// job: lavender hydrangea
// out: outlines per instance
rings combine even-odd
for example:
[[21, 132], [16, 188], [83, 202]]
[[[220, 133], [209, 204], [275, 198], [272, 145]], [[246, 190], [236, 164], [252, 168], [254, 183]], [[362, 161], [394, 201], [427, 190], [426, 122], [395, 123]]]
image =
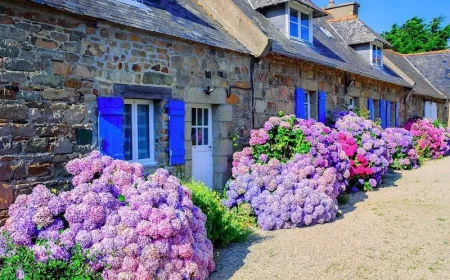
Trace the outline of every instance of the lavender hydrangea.
[[386, 128], [385, 133], [387, 140], [387, 146], [392, 157], [390, 167], [394, 169], [413, 169], [417, 168], [418, 164], [418, 155], [414, 147], [413, 139], [413, 135], [407, 130], [403, 128]]
[[[103, 279], [206, 279], [215, 266], [213, 259], [213, 250], [211, 242], [207, 239], [205, 227], [206, 217], [199, 208], [193, 205], [190, 190], [180, 184], [178, 179], [170, 175], [167, 170], [160, 169], [146, 179], [143, 175], [143, 169], [141, 165], [111, 159], [95, 151], [85, 158], [74, 160], [67, 164], [68, 171], [73, 175], [73, 189], [55, 196], [44, 186], [40, 185], [34, 189], [31, 195], [18, 197], [15, 204], [10, 207], [10, 217], [0, 231], [8, 233], [15, 244], [31, 247], [34, 252], [37, 261], [46, 262], [50, 258], [68, 261], [76, 244], [90, 256], [91, 261], [90, 265], [93, 270], [102, 271]], [[34, 242], [38, 239], [49, 240], [45, 246]], [[0, 254], [2, 248], [0, 239]]]
[[370, 120], [358, 116], [354, 113], [351, 112], [337, 120], [335, 126], [337, 131], [339, 132], [338, 137], [339, 141], [350, 160], [351, 168], [350, 172], [351, 174], [350, 187], [356, 186], [364, 190], [371, 190], [376, 186], [380, 185], [382, 181], [382, 176], [387, 173], [388, 168], [391, 161], [391, 157], [387, 146], [388, 140], [386, 135], [379, 126]]
[[[280, 118], [270, 118], [263, 128], [251, 134], [250, 146], [233, 155], [233, 179], [228, 183], [227, 198], [223, 203], [228, 207], [234, 207], [244, 203], [250, 203], [257, 218], [258, 225], [265, 230], [270, 230], [306, 226], [331, 221], [336, 217], [337, 209], [336, 197], [346, 188], [347, 179], [350, 175], [348, 158], [337, 141], [337, 133], [324, 125], [313, 120], [296, 119], [291, 116], [285, 116]], [[277, 143], [270, 142], [270, 137], [274, 137], [272, 131], [280, 128], [284, 130], [300, 131], [296, 135], [301, 135], [307, 143], [308, 152], [301, 154], [294, 151], [289, 154], [283, 154], [282, 160], [289, 159], [285, 162], [273, 157], [268, 157], [258, 145], [262, 145], [273, 151], [273, 147], [266, 147], [271, 143], [276, 146]], [[254, 153], [255, 149], [259, 152]]]

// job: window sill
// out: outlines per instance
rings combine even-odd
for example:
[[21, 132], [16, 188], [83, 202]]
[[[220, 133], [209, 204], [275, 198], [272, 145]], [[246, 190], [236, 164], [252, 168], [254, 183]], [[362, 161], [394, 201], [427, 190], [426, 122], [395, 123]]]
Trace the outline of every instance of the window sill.
[[152, 160], [140, 160], [136, 161], [127, 161], [130, 163], [137, 163], [141, 164], [144, 168], [149, 167], [153, 167], [158, 166], [158, 163], [156, 161]]
[[304, 40], [299, 38], [290, 36], [291, 37], [288, 37], [292, 42], [305, 45], [311, 45], [312, 43], [312, 42], [308, 40]]

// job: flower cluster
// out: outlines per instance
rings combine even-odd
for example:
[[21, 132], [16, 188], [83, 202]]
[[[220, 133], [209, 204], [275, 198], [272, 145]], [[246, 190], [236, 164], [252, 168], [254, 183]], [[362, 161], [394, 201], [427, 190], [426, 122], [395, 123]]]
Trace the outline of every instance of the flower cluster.
[[346, 188], [347, 179], [350, 175], [348, 158], [337, 141], [338, 134], [321, 123], [310, 120], [297, 119], [291, 116], [285, 116], [280, 118], [271, 118], [258, 133], [252, 133], [252, 136], [267, 134], [275, 137], [280, 134], [272, 132], [283, 130], [283, 135], [294, 133], [303, 136], [302, 144], [309, 148], [304, 152], [300, 149], [284, 150], [280, 158], [276, 157], [276, 153], [265, 154], [259, 152], [263, 149], [270, 150], [276, 150], [277, 140], [269, 137], [267, 142], [250, 140], [252, 145], [233, 155], [233, 179], [228, 183], [227, 200], [223, 203], [228, 207], [234, 207], [244, 203], [249, 203], [252, 207], [260, 227], [265, 230], [288, 228], [311, 225], [330, 221], [335, 218], [337, 211], [336, 197]]
[[387, 146], [392, 157], [392, 161], [390, 167], [394, 169], [410, 169], [417, 168], [418, 155], [414, 147], [412, 134], [407, 130], [403, 128], [386, 128], [385, 133], [387, 140]]
[[430, 119], [419, 119], [414, 123], [412, 125], [410, 131], [413, 137], [416, 149], [419, 157], [436, 159], [445, 156], [449, 153], [450, 148], [448, 144], [449, 135], [445, 128], [441, 126], [434, 126]]
[[[11, 235], [15, 243], [26, 246], [31, 246], [38, 261], [46, 261], [48, 257], [68, 260], [72, 249], [77, 244], [90, 256], [92, 269], [102, 272], [103, 279], [206, 279], [214, 268], [212, 243], [207, 239], [205, 227], [206, 216], [192, 203], [191, 192], [166, 170], [161, 169], [144, 179], [142, 166], [102, 156], [97, 152], [93, 152], [86, 158], [74, 160], [67, 165], [68, 171], [73, 175], [75, 188], [58, 196], [52, 194], [43, 186], [36, 187], [30, 196], [21, 196], [11, 207], [10, 216], [3, 230]], [[48, 255], [44, 247], [33, 241], [37, 239], [51, 240], [52, 254]], [[22, 218], [26, 212], [26, 219]]]
[[350, 185], [354, 191], [357, 187], [367, 191], [381, 184], [381, 178], [387, 171], [391, 158], [387, 146], [387, 141], [386, 136], [380, 127], [376, 126], [374, 122], [360, 117], [353, 113], [349, 113], [337, 121], [335, 126], [339, 133], [338, 138], [346, 154], [350, 158], [351, 170], [350, 169], [351, 176]]

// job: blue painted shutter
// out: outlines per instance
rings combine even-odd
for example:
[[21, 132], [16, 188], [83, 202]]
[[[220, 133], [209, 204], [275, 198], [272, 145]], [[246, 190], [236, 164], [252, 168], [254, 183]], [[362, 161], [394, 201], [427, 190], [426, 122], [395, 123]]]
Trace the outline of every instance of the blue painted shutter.
[[387, 100], [386, 103], [386, 127], [390, 127], [391, 125], [390, 120], [391, 122], [391, 102]]
[[297, 118], [307, 119], [306, 118], [308, 117], [306, 116], [307, 112], [305, 110], [305, 105], [306, 95], [304, 89], [300, 88], [297, 88], [295, 92], [295, 114]]
[[325, 125], [326, 119], [326, 96], [327, 96], [326, 92], [319, 92], [318, 101], [318, 121], [324, 123]]
[[379, 103], [379, 109], [381, 122], [381, 126], [383, 129], [386, 128], [386, 101], [384, 100], [380, 100]]
[[185, 139], [184, 135], [185, 127], [185, 102], [178, 100], [171, 100], [168, 102], [169, 126], [169, 159], [170, 165], [176, 165], [185, 163]]
[[400, 126], [400, 122], [399, 109], [399, 102], [396, 102], [395, 105], [395, 126], [398, 127]]
[[99, 149], [102, 154], [110, 156], [116, 159], [124, 159], [124, 150], [123, 127], [123, 107], [124, 103], [122, 98], [116, 97], [109, 98], [107, 97], [100, 97], [97, 99], [98, 109], [98, 123], [99, 145]]
[[368, 99], [368, 104], [369, 116], [370, 120], [374, 121], [375, 117], [374, 103], [373, 99]]

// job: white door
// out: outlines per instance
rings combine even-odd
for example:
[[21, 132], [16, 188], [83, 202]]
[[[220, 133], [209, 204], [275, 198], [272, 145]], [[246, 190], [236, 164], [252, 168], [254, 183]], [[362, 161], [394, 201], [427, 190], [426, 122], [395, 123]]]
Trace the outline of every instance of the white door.
[[213, 184], [213, 168], [212, 145], [213, 142], [212, 137], [212, 114], [210, 105], [193, 105], [192, 110], [192, 127], [191, 131], [192, 141], [192, 172], [194, 180], [201, 181], [205, 183], [208, 187], [212, 188]]

